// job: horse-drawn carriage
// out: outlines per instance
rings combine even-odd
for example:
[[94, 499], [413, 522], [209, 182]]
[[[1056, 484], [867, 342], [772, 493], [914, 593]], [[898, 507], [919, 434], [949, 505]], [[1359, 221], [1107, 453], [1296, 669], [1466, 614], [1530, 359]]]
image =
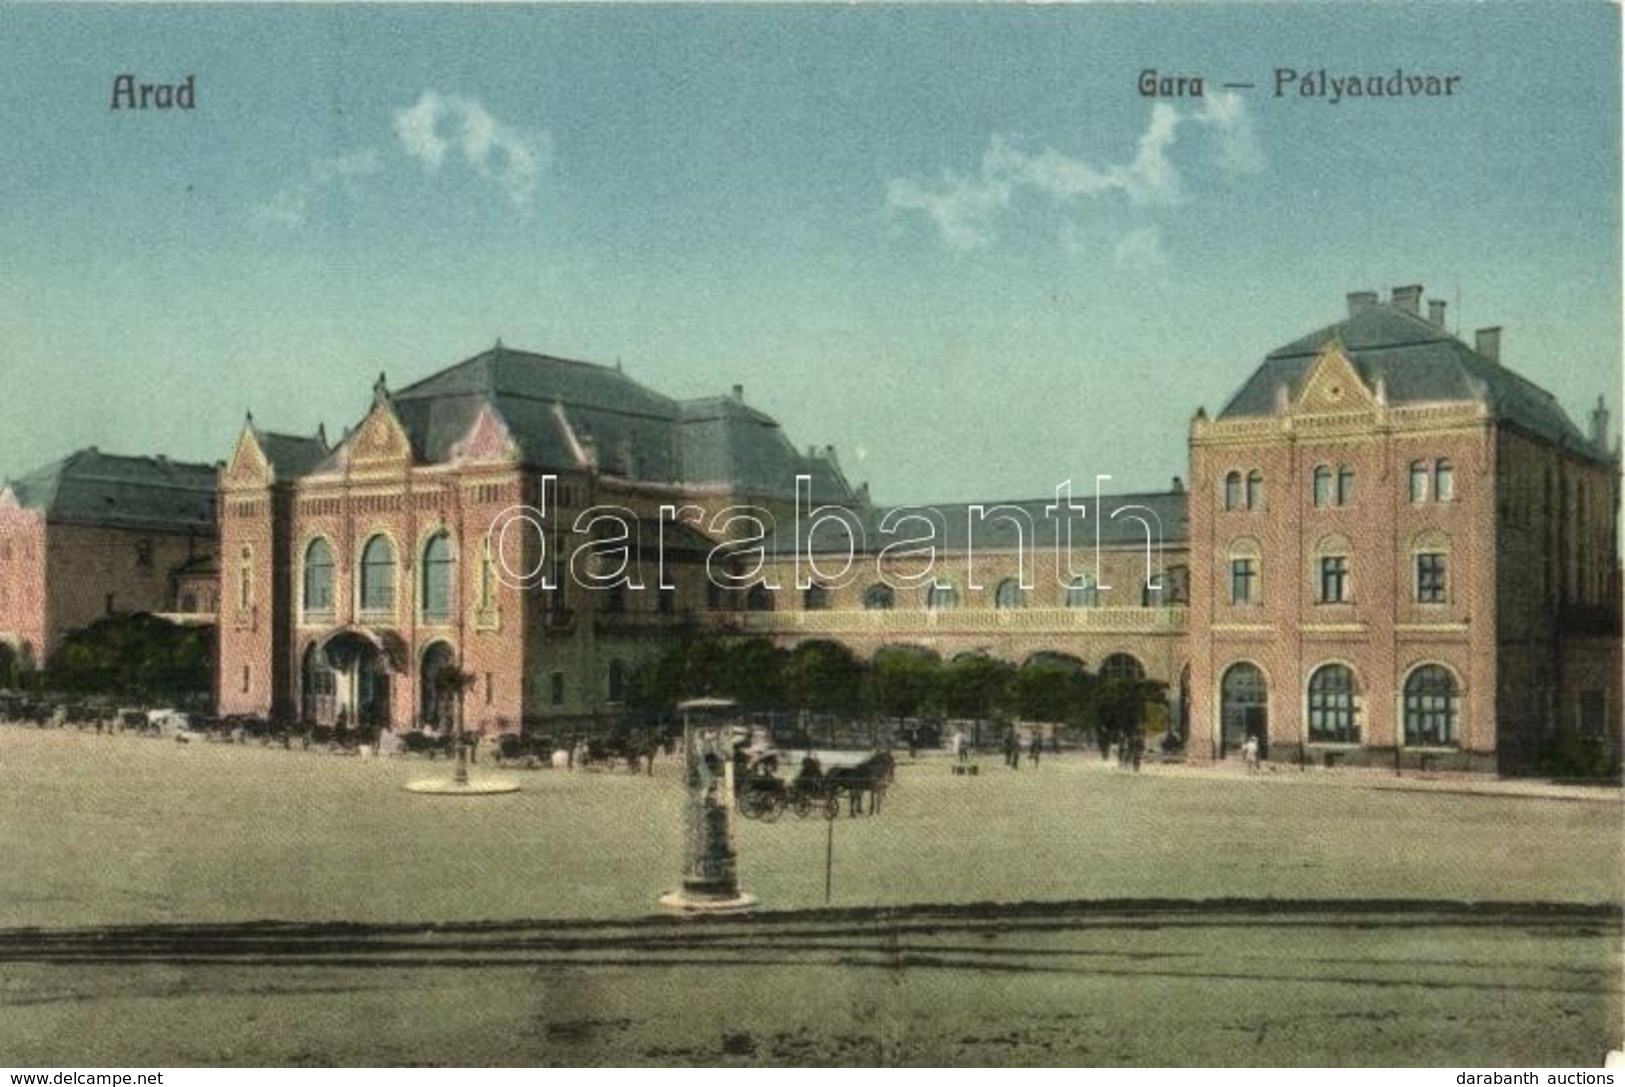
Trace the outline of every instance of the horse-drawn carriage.
[[878, 813], [883, 795], [895, 772], [895, 762], [889, 751], [872, 753], [856, 763], [841, 763], [824, 769], [819, 759], [809, 754], [802, 759], [798, 773], [787, 782], [776, 775], [776, 765], [761, 759], [736, 781], [737, 807], [742, 816], [767, 822], [776, 821], [787, 809], [803, 819], [817, 810], [832, 819], [838, 816], [842, 797], [847, 797], [849, 814], [856, 817], [864, 812], [866, 797], [869, 814]]

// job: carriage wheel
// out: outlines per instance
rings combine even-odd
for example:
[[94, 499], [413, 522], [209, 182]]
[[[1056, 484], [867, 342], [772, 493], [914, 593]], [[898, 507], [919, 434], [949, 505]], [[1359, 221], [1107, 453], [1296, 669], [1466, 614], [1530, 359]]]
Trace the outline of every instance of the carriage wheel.
[[825, 795], [823, 808], [826, 819], [832, 820], [838, 817], [840, 805], [840, 795], [836, 792], [831, 792]]
[[771, 823], [777, 821], [783, 813], [785, 802], [781, 795], [773, 793], [764, 793], [762, 797], [763, 805], [760, 811], [760, 818], [765, 822]]
[[813, 805], [812, 799], [806, 792], [797, 792], [790, 803], [797, 818], [805, 818], [812, 813]]

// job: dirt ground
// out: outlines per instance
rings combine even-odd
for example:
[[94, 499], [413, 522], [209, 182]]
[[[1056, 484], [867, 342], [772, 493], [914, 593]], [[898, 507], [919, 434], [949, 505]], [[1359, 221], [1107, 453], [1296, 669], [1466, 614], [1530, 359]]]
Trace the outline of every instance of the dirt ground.
[[[740, 825], [740, 874], [763, 909], [745, 920], [697, 923], [660, 916], [654, 900], [680, 873], [677, 773], [669, 760], [647, 775], [509, 771], [525, 788], [512, 796], [438, 799], [405, 792], [406, 781], [447, 774], [446, 764], [0, 727], [0, 1048], [9, 1064], [636, 1065], [1596, 1064], [1622, 1041], [1619, 797], [1591, 790], [1559, 798], [1424, 787], [1408, 792], [1351, 772], [1259, 775], [1154, 767], [1136, 776], [1076, 754], [1013, 772], [985, 758], [977, 778], [950, 776], [946, 759], [904, 764], [879, 816]], [[832, 901], [824, 904], [824, 854], [833, 829]]]

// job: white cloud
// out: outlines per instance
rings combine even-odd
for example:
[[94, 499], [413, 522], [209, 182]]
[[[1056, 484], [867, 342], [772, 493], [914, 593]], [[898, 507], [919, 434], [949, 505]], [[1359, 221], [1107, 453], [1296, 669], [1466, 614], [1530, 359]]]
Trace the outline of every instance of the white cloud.
[[253, 208], [253, 217], [260, 222], [287, 229], [293, 229], [304, 225], [313, 195], [336, 184], [350, 197], [358, 194], [358, 178], [378, 173], [383, 167], [375, 150], [368, 148], [311, 162], [306, 179], [277, 192], [269, 200]]
[[994, 221], [1010, 201], [1010, 185], [1004, 181], [946, 175], [939, 190], [933, 191], [905, 177], [892, 180], [888, 187], [888, 206], [901, 210], [918, 210], [924, 212], [936, 225], [944, 243], [955, 249], [970, 250], [990, 244], [995, 238]]
[[321, 185], [336, 183], [347, 184], [360, 177], [375, 174], [381, 171], [382, 165], [375, 149], [367, 148], [362, 150], [316, 161], [312, 166], [311, 173], [316, 182]]
[[[1174, 204], [1183, 199], [1183, 178], [1169, 153], [1182, 127], [1189, 123], [1210, 130], [1216, 138], [1214, 157], [1221, 172], [1230, 178], [1260, 171], [1264, 166], [1243, 101], [1232, 93], [1205, 98], [1200, 109], [1187, 113], [1166, 102], [1154, 103], [1145, 131], [1137, 139], [1133, 157], [1126, 162], [1098, 165], [1047, 147], [1037, 151], [1024, 150], [1013, 137], [993, 135], [976, 174], [968, 177], [949, 173], [934, 187], [905, 177], [890, 181], [886, 201], [892, 210], [924, 212], [934, 223], [944, 244], [964, 250], [989, 245], [997, 238], [999, 220], [1019, 191], [1030, 191], [1060, 205], [1117, 192], [1135, 206], [1152, 207]], [[1160, 236], [1145, 236], [1142, 229], [1119, 243], [1132, 260], [1143, 260], [1154, 254], [1162, 261]]]
[[394, 114], [394, 132], [402, 149], [432, 172], [441, 168], [450, 152], [459, 151], [467, 165], [480, 176], [499, 185], [518, 208], [530, 204], [538, 176], [545, 163], [548, 147], [547, 133], [528, 134], [498, 121], [477, 100], [425, 90], [413, 105]]
[[1203, 109], [1190, 118], [1194, 122], [1212, 127], [1216, 130], [1219, 148], [1219, 163], [1222, 170], [1232, 177], [1261, 172], [1264, 166], [1264, 158], [1257, 144], [1250, 117], [1240, 96], [1230, 92], [1205, 98]]

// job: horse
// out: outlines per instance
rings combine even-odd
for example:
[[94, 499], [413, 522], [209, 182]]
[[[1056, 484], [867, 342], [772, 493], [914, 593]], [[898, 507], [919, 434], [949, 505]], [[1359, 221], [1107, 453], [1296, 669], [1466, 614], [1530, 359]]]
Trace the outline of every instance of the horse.
[[827, 792], [836, 796], [845, 791], [849, 800], [849, 815], [855, 817], [863, 813], [863, 797], [866, 792], [870, 797], [869, 814], [878, 814], [887, 787], [895, 775], [895, 760], [890, 752], [880, 750], [855, 765], [834, 767], [824, 773], [824, 785]]

